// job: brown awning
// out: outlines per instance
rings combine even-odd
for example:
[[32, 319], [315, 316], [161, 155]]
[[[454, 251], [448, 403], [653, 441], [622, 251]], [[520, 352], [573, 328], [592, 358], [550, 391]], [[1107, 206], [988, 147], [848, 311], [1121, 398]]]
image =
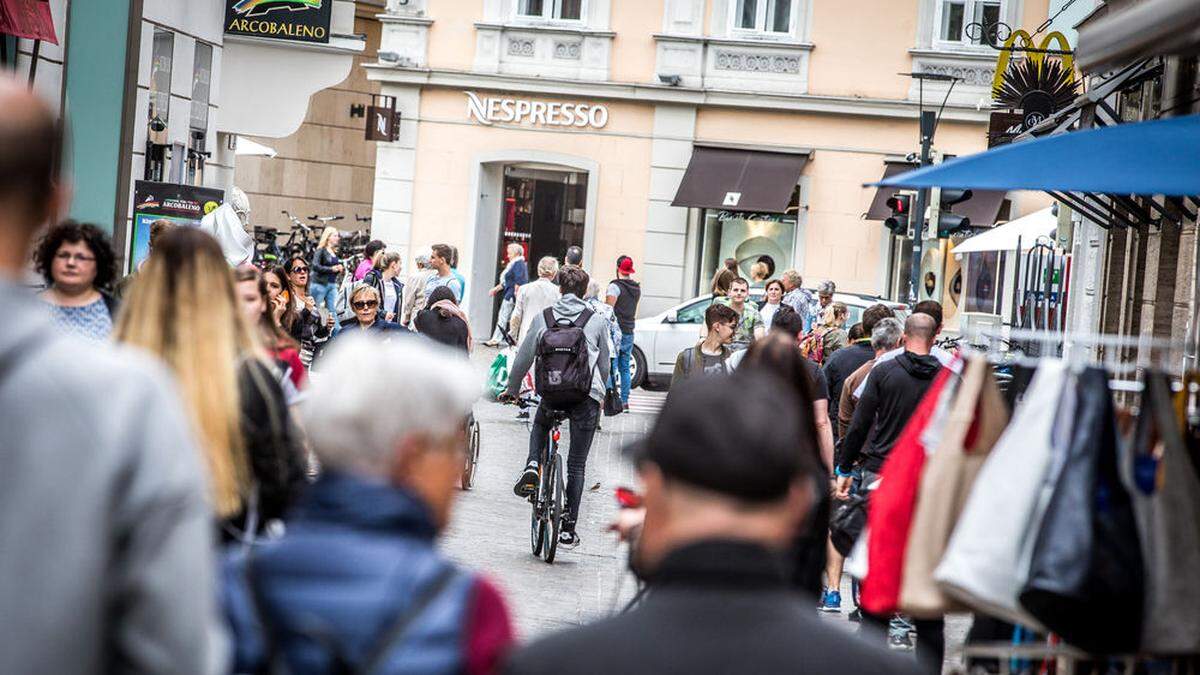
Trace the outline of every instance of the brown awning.
[[[891, 216], [891, 211], [885, 202], [895, 193], [900, 190], [896, 188], [877, 188], [875, 195], [865, 217], [866, 220], [884, 220]], [[880, 180], [883, 180], [903, 172], [917, 168], [916, 164], [903, 161], [885, 161], [885, 166], [883, 174]]]
[[[972, 225], [987, 227], [994, 226], [1005, 198], [1006, 192], [1002, 191], [974, 190], [971, 199], [953, 207], [952, 211], [956, 214], [968, 216]], [[878, 188], [865, 217], [866, 220], [884, 220], [892, 215], [886, 203], [887, 199], [901, 190], [897, 188]], [[916, 164], [903, 161], [886, 161], [882, 180], [916, 168]]]
[[804, 166], [808, 159], [808, 154], [763, 151], [718, 147], [696, 146], [672, 204], [678, 206], [752, 212], [785, 213]]

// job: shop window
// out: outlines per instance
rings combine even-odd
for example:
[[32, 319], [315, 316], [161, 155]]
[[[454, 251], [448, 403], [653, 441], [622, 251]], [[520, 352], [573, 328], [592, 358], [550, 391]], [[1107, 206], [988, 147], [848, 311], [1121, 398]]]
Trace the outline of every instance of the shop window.
[[584, 6], [585, 0], [517, 0], [517, 16], [522, 19], [529, 20], [556, 21], [582, 21], [584, 14]]
[[751, 266], [760, 261], [768, 266], [768, 278], [777, 278], [783, 271], [795, 267], [794, 255], [797, 231], [797, 215], [799, 211], [799, 187], [797, 187], [784, 214], [754, 213], [706, 209], [702, 215], [703, 233], [699, 258], [701, 272], [697, 284], [697, 293], [707, 293], [713, 276], [729, 258], [736, 260], [740, 275], [751, 279]]
[[733, 4], [734, 15], [732, 24], [736, 31], [778, 35], [791, 34], [794, 28], [795, 0], [738, 0]]
[[934, 24], [936, 32], [934, 41], [937, 45], [951, 47], [978, 46], [985, 45], [989, 29], [997, 24], [1004, 15], [1003, 0], [938, 0]]

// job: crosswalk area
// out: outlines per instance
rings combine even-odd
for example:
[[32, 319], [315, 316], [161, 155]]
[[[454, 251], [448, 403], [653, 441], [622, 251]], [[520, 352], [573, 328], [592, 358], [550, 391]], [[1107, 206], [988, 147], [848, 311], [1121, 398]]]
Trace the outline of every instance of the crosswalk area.
[[665, 401], [666, 395], [665, 391], [661, 392], [647, 391], [638, 389], [630, 391], [629, 406], [630, 412], [643, 414], [656, 415], [660, 412]]

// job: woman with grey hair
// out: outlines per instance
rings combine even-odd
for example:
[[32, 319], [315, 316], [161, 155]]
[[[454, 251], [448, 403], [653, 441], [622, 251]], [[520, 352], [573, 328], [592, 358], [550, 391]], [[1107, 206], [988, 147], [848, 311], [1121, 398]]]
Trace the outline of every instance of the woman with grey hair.
[[[349, 671], [447, 673], [497, 672], [514, 639], [509, 612], [497, 588], [476, 573], [459, 566], [436, 549], [436, 538], [449, 522], [464, 459], [466, 421], [483, 384], [465, 357], [439, 345], [416, 339], [381, 343], [363, 331], [345, 330], [326, 356], [328, 372], [311, 387], [303, 407], [312, 447], [323, 465], [323, 473], [301, 498], [285, 536], [248, 556], [231, 553], [224, 566], [224, 608], [235, 649], [231, 672], [265, 672], [285, 661], [291, 672], [320, 673]], [[380, 401], [388, 402], [388, 414], [379, 414]]]
[[528, 330], [533, 318], [555, 304], [562, 295], [555, 280], [559, 270], [558, 260], [551, 256], [545, 256], [539, 260], [537, 267], [538, 279], [522, 287], [516, 295], [514, 310], [509, 323], [510, 333], [518, 345]]
[[507, 262], [499, 277], [499, 283], [489, 291], [490, 297], [502, 292], [502, 301], [497, 317], [495, 329], [490, 339], [485, 344], [492, 347], [497, 346], [503, 338], [502, 329], [507, 329], [514, 309], [517, 293], [520, 287], [528, 283], [528, 268], [523, 255], [524, 250], [521, 244], [513, 242], [506, 247]]
[[425, 301], [424, 290], [430, 278], [438, 274], [430, 265], [430, 257], [426, 252], [416, 255], [413, 273], [405, 280], [403, 288], [403, 301], [402, 310], [399, 321], [403, 326], [409, 326], [417, 311], [424, 308]]

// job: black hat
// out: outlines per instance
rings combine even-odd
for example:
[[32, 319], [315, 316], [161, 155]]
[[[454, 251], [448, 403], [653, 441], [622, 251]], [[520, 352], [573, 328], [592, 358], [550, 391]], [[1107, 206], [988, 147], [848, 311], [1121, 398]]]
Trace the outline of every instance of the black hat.
[[816, 440], [804, 438], [798, 412], [802, 403], [784, 381], [765, 373], [738, 372], [731, 376], [709, 376], [690, 378], [673, 387], [655, 424], [647, 436], [627, 447], [626, 452], [637, 463], [652, 462], [667, 476], [688, 484], [747, 501], [766, 502], [784, 497], [796, 478], [814, 471], [811, 446]]

